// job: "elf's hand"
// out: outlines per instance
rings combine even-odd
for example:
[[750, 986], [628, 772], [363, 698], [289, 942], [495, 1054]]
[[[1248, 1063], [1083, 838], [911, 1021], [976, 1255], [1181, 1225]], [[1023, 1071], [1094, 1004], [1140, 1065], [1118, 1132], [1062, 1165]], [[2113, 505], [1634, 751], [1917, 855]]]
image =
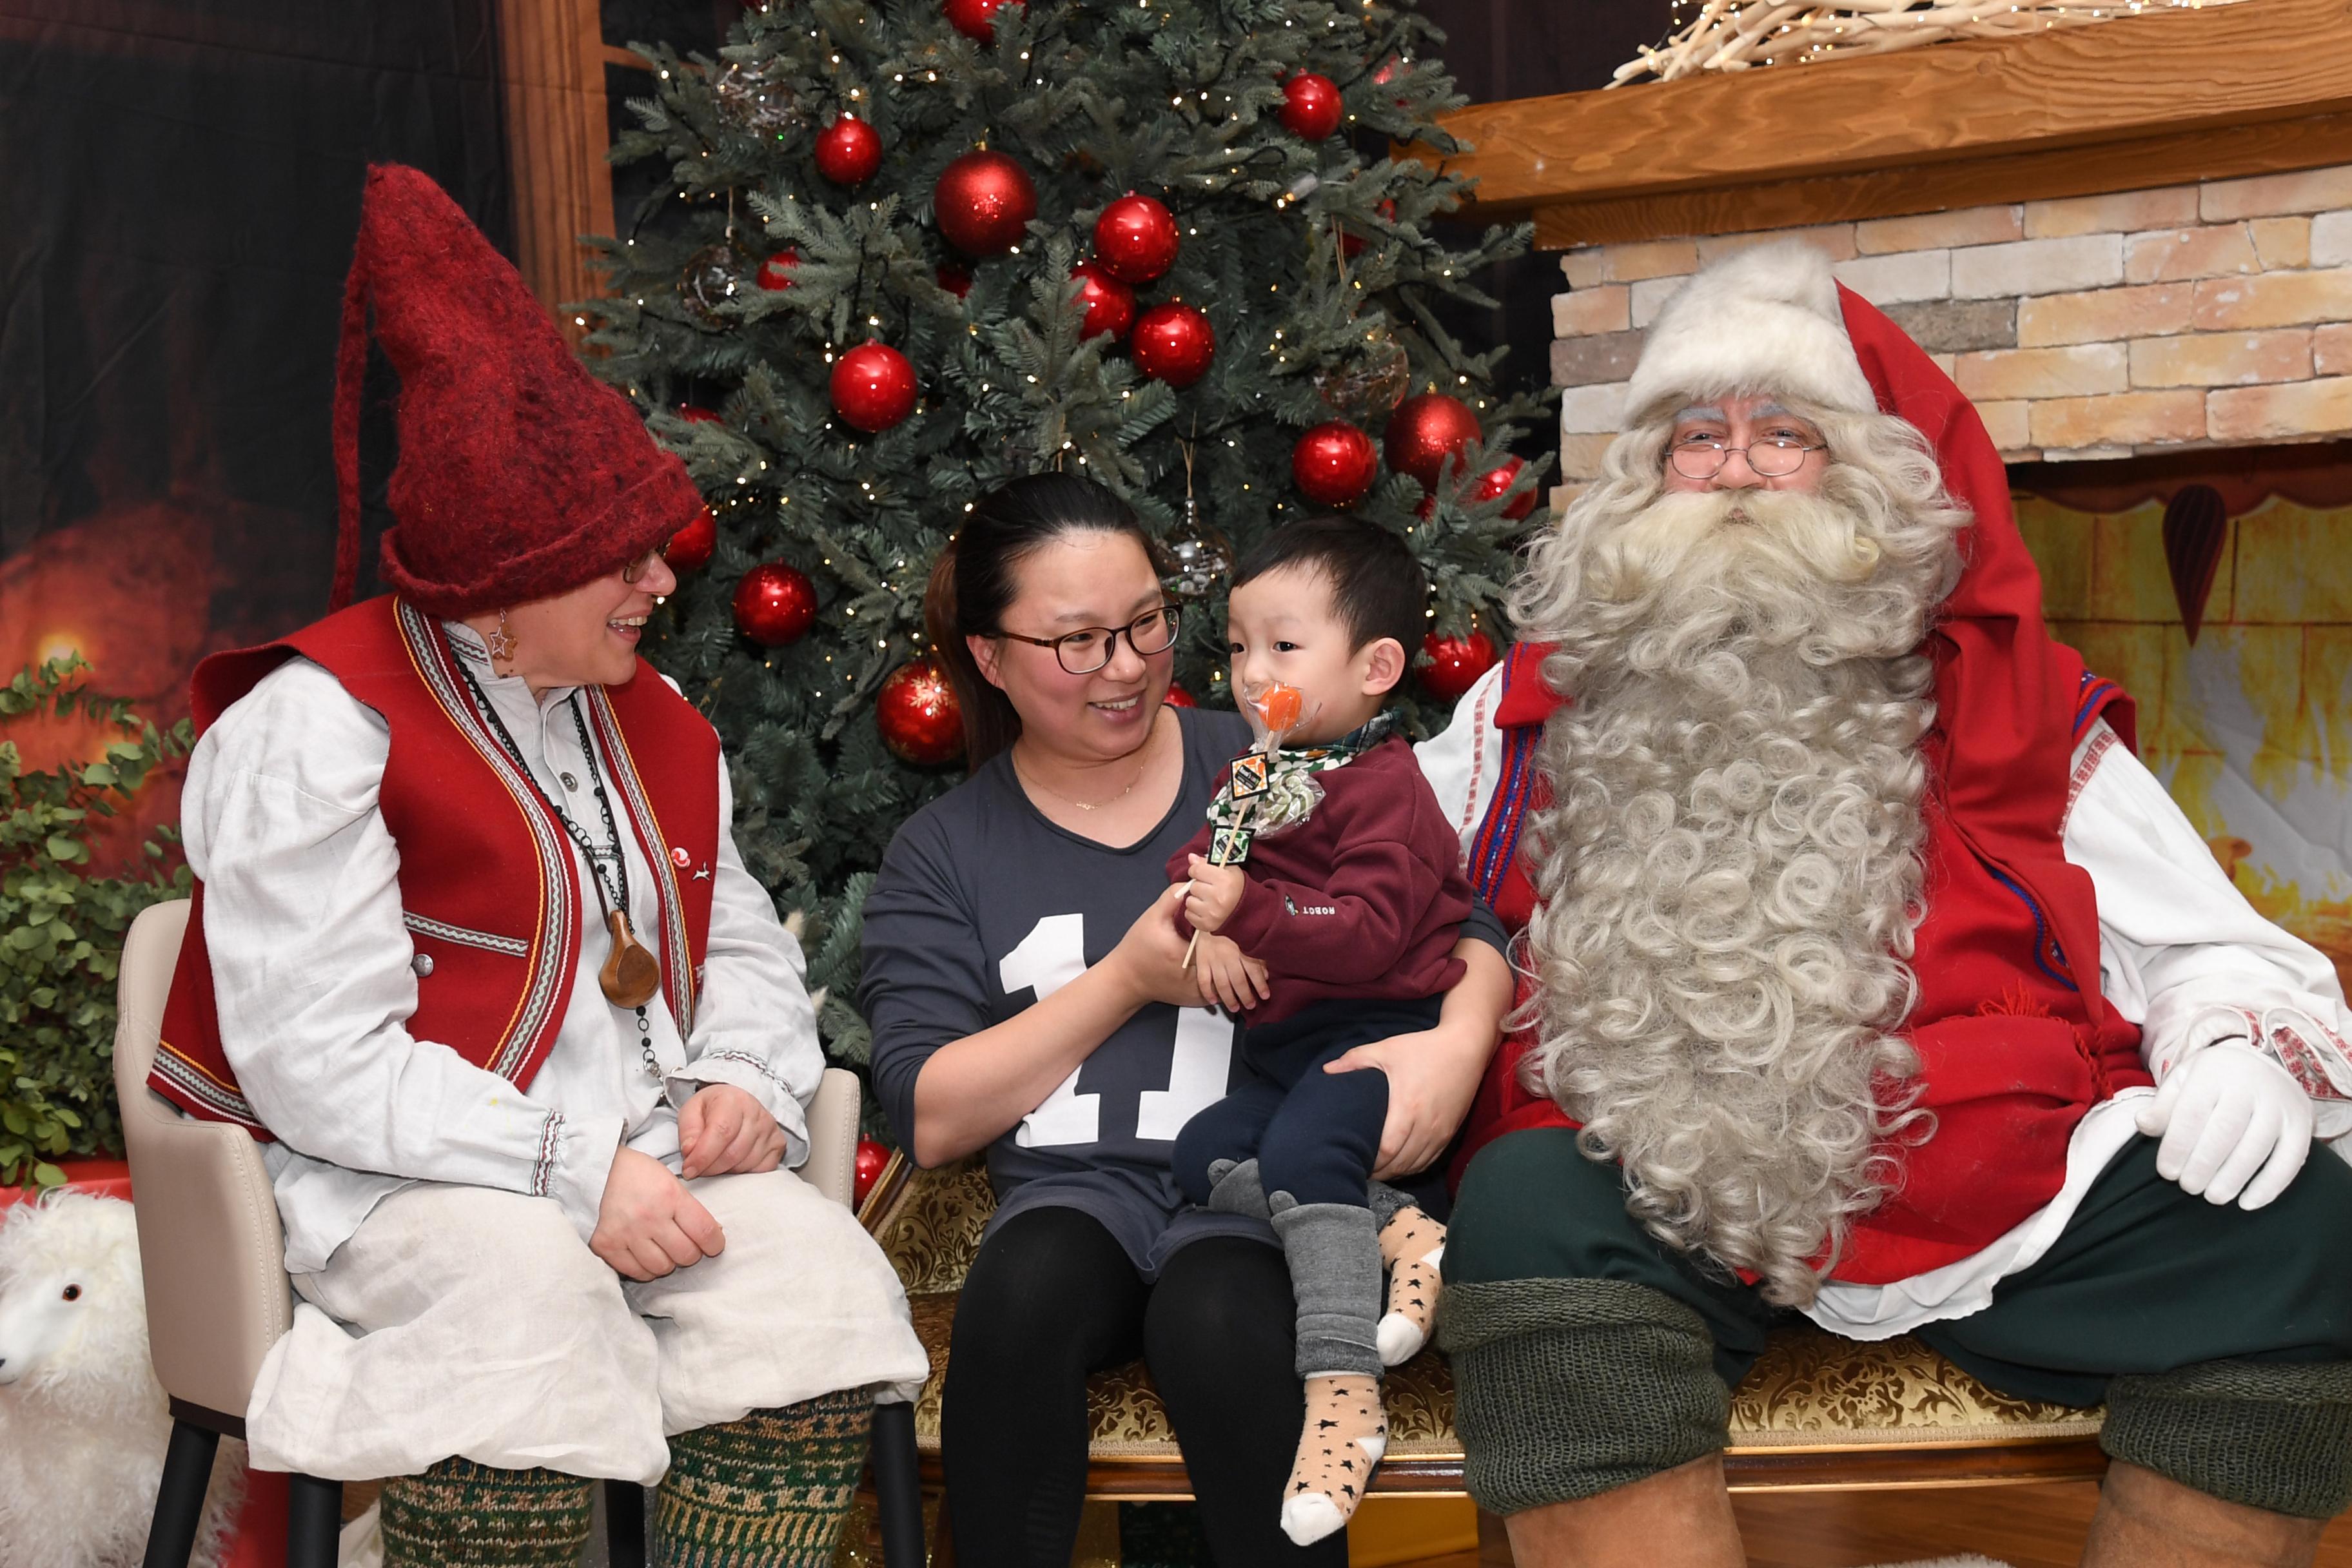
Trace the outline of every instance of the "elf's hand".
[[732, 1085], [714, 1084], [697, 1090], [678, 1114], [683, 1177], [692, 1178], [737, 1173], [757, 1173], [775, 1170], [781, 1163], [787, 1145], [784, 1134], [773, 1117], [748, 1092]]
[[1265, 967], [1261, 962], [1244, 953], [1232, 939], [1206, 932], [1200, 937], [1195, 954], [1196, 974], [1202, 1004], [1212, 1007], [1222, 1005], [1234, 1012], [1247, 1011], [1270, 996]]
[[2158, 1174], [2218, 1205], [2236, 1201], [2242, 1209], [2258, 1209], [2276, 1198], [2294, 1179], [2308, 1154], [2314, 1126], [2312, 1104], [2303, 1089], [2281, 1065], [2243, 1041], [2224, 1041], [2206, 1047], [2172, 1069], [2137, 1116], [2139, 1131], [2161, 1138], [2157, 1163]]
[[1186, 918], [1197, 931], [1215, 932], [1232, 914], [1243, 893], [1244, 872], [1237, 866], [1214, 866], [1199, 855], [1188, 857], [1189, 887], [1184, 902]]
[[660, 1278], [721, 1252], [725, 1245], [724, 1230], [698, 1200], [659, 1161], [625, 1146], [616, 1152], [601, 1199], [598, 1222], [589, 1242], [592, 1251], [623, 1276], [641, 1281]]

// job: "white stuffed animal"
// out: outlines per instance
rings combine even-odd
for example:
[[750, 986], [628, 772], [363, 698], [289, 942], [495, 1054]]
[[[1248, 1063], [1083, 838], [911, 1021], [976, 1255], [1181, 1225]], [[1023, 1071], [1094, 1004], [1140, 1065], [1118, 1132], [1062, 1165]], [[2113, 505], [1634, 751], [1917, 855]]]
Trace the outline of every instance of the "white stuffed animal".
[[[165, 1394], [152, 1373], [133, 1209], [130, 1203], [71, 1192], [14, 1206], [0, 1222], [0, 1568], [127, 1568], [142, 1562], [171, 1424]], [[210, 1568], [223, 1558], [226, 1531], [244, 1492], [244, 1444], [226, 1439], [220, 1446], [193, 1562]]]

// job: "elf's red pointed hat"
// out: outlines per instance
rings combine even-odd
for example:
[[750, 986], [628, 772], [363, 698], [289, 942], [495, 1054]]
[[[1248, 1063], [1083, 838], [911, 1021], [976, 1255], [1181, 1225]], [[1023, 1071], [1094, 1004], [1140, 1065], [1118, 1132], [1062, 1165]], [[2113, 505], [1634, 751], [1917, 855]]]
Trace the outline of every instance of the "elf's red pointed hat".
[[402, 382], [396, 415], [399, 452], [387, 493], [395, 521], [383, 540], [381, 574], [393, 590], [427, 614], [452, 618], [562, 594], [656, 550], [696, 515], [702, 500], [679, 459], [655, 444], [628, 398], [587, 373], [516, 272], [429, 176], [397, 163], [369, 168], [354, 260], [346, 284], [333, 421], [341, 520], [332, 605], [349, 604], [356, 584], [359, 542], [358, 426], [369, 324]]

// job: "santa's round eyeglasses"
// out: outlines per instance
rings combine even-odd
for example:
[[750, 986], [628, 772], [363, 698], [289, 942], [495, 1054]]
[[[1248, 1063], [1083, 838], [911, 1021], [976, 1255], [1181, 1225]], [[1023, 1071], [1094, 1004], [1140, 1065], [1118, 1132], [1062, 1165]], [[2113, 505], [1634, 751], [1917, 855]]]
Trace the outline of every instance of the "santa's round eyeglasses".
[[1763, 478], [1784, 478], [1800, 470], [1811, 452], [1826, 450], [1826, 443], [1808, 442], [1790, 435], [1757, 440], [1744, 447], [1732, 446], [1707, 437], [1675, 442], [1668, 451], [1669, 465], [1682, 477], [1696, 480], [1710, 479], [1719, 472], [1732, 452], [1742, 453], [1753, 472]]

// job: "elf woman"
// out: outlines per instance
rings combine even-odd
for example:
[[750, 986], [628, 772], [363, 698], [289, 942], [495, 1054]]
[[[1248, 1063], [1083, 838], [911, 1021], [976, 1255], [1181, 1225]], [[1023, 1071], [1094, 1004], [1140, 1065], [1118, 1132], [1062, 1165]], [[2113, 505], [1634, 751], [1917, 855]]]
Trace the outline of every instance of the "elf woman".
[[357, 425], [369, 318], [403, 387], [381, 574], [393, 589], [264, 647], [208, 658], [194, 679], [198, 741], [184, 786], [186, 855], [200, 881], [152, 1084], [195, 1116], [239, 1122], [264, 1142], [300, 1306], [261, 1370], [247, 1420], [254, 1465], [342, 1479], [389, 1477], [382, 1511], [388, 1564], [576, 1563], [590, 1523], [590, 1477], [659, 1482], [662, 1560], [715, 1566], [828, 1563], [877, 1392], [905, 1393], [927, 1373], [897, 1278], [850, 1215], [786, 1169], [806, 1158], [804, 1110], [823, 1068], [801, 955], [733, 847], [728, 771], [712, 727], [635, 653], [644, 621], [674, 582], [659, 551], [701, 504], [678, 459], [656, 448], [626, 398], [590, 379], [514, 273], [438, 188], [414, 169], [372, 168], [343, 320], [334, 425], [342, 510], [335, 602], [349, 600], [357, 569]]

